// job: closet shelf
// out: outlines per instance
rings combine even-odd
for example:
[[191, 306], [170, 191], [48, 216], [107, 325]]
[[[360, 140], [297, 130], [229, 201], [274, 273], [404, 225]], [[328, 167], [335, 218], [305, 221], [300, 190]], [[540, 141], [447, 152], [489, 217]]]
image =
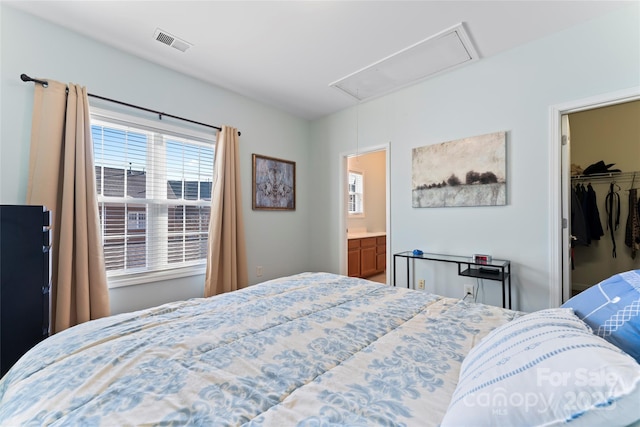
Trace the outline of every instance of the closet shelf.
[[640, 171], [634, 171], [630, 172], [613, 172], [601, 173], [586, 175], [577, 175], [571, 176], [571, 180], [582, 181], [586, 181], [590, 180], [594, 181], [603, 180], [610, 180], [612, 179], [617, 182], [622, 181], [633, 180], [634, 178], [640, 182]]

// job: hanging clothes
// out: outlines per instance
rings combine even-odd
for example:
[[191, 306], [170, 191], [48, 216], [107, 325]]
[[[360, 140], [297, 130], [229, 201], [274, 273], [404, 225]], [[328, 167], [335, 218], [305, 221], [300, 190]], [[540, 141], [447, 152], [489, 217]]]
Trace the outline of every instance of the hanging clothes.
[[582, 204], [576, 191], [572, 188], [571, 191], [571, 223], [570, 238], [571, 242], [570, 257], [572, 270], [575, 270], [575, 258], [574, 247], [578, 245], [589, 246], [590, 241], [587, 229], [586, 220], [582, 207]]
[[637, 253], [640, 248], [640, 205], [637, 198], [637, 189], [633, 188], [629, 190], [629, 213], [626, 224], [625, 243], [627, 246], [631, 248], [631, 258], [635, 259]]
[[571, 230], [570, 232], [572, 237], [571, 246], [582, 245], [587, 246], [589, 243], [586, 221], [580, 200], [575, 190], [573, 188], [571, 191]]
[[584, 197], [584, 212], [587, 223], [587, 226], [589, 238], [589, 242], [592, 240], [600, 240], [600, 236], [604, 236], [604, 231], [600, 221], [599, 211], [597, 205], [596, 193], [590, 183], [587, 186], [586, 193]]
[[581, 205], [581, 208], [585, 223], [586, 233], [586, 239], [587, 245], [591, 245], [591, 232], [590, 228], [589, 219], [587, 215], [587, 190], [583, 183], [579, 183], [576, 187], [576, 193]]
[[608, 222], [607, 227], [610, 231], [611, 238], [613, 246], [612, 253], [612, 257], [617, 258], [615, 236], [614, 232], [618, 229], [620, 220], [620, 200], [619, 196], [614, 187], [614, 183], [611, 183], [610, 186], [609, 191], [606, 197], [605, 202], [606, 212], [607, 210]]
[[581, 203], [583, 203], [585, 196], [586, 190], [583, 184], [582, 183], [578, 183], [575, 187], [575, 191], [578, 199], [580, 202]]

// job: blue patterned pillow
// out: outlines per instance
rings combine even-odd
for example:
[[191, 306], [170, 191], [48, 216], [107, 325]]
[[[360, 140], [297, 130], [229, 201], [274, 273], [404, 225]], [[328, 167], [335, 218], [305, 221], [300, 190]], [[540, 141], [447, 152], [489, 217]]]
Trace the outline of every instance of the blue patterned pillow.
[[562, 307], [573, 308], [575, 314], [592, 328], [595, 333], [628, 353], [640, 363], [640, 269], [617, 274], [584, 291], [567, 301]]
[[540, 425], [553, 426], [570, 422], [572, 426], [626, 426], [640, 419], [640, 365], [628, 355], [598, 336], [567, 307], [537, 311], [519, 318], [497, 328], [472, 349], [462, 363], [458, 383], [441, 426], [536, 426]]

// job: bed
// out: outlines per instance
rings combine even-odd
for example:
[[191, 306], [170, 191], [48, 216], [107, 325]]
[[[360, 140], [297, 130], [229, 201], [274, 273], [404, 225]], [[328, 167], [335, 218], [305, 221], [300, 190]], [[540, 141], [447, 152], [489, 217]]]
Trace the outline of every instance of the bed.
[[[509, 425], [517, 408], [513, 403], [482, 405], [475, 392], [493, 393], [484, 375], [496, 375], [496, 369], [482, 370], [506, 356], [490, 354], [502, 345], [516, 349], [523, 334], [514, 333], [520, 320], [531, 331], [531, 321], [523, 313], [327, 273], [305, 273], [269, 281], [227, 294], [166, 304], [155, 308], [94, 320], [49, 337], [26, 354], [0, 381], [0, 425], [153, 425], [312, 426], [363, 425], [412, 426], [463, 425], [466, 415], [477, 422], [468, 425]], [[589, 408], [553, 416], [551, 420], [590, 420], [591, 412], [603, 413], [626, 425], [640, 418], [635, 401], [639, 397], [640, 365], [627, 354], [607, 343], [626, 370], [615, 374], [624, 377], [602, 401], [589, 402]], [[543, 313], [538, 317], [555, 320], [551, 329], [561, 329], [575, 320], [572, 308], [563, 308], [561, 312]], [[492, 338], [503, 344], [489, 342], [484, 350], [481, 344]], [[514, 373], [508, 362], [496, 363]], [[504, 335], [494, 336], [501, 328], [508, 328]], [[510, 381], [514, 375], [497, 374]]]

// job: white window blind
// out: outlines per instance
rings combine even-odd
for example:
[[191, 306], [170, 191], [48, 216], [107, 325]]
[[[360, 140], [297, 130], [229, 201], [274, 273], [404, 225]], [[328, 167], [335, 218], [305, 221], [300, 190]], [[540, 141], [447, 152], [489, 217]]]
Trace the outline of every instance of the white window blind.
[[121, 117], [112, 119], [101, 115], [92, 115], [92, 132], [99, 210], [106, 269], [109, 282], [138, 283], [169, 275], [174, 277], [194, 273], [194, 268], [201, 272], [206, 262], [214, 157], [214, 134], [207, 138], [194, 137], [191, 133], [182, 134], [174, 128], [170, 131], [154, 128], [133, 117], [129, 123]]
[[363, 203], [363, 173], [349, 171], [348, 176], [348, 195], [349, 193], [348, 210], [349, 214], [354, 215], [360, 215], [364, 214]]

